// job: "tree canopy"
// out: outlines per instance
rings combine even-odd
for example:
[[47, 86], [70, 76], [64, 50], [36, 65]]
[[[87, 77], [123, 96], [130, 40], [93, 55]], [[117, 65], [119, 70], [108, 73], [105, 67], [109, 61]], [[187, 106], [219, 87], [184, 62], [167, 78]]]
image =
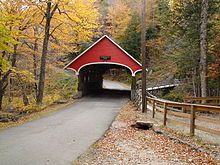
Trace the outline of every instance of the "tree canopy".
[[[137, 0], [43, 0], [0, 0], [0, 69], [1, 73], [0, 82], [0, 106], [6, 96], [12, 97], [11, 93], [18, 97], [20, 92], [26, 105], [31, 98], [40, 105], [47, 96], [44, 95], [51, 86], [50, 81], [51, 68], [64, 66], [70, 56], [74, 57], [102, 35], [107, 34], [119, 43], [124, 49], [138, 60], [141, 60], [140, 49], [140, 32], [141, 24], [140, 20], [141, 1]], [[220, 74], [219, 21], [220, 17], [219, 12], [220, 5], [219, 0], [148, 0], [147, 7], [147, 27], [146, 36], [147, 44], [146, 46], [149, 53], [149, 68], [148, 83], [152, 85], [170, 78], [179, 79], [184, 83], [184, 94], [188, 96], [204, 96], [204, 90], [210, 96], [218, 96], [220, 93], [220, 87], [219, 80]]]

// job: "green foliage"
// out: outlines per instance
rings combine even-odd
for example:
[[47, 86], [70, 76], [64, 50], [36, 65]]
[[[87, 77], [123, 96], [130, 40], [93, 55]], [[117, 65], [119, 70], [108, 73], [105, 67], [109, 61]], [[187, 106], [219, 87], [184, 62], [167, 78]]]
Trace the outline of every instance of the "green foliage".
[[[28, 72], [21, 72], [17, 71], [12, 73], [13, 79], [12, 77], [13, 86], [17, 86], [10, 91], [13, 96], [11, 99], [11, 105], [16, 108], [16, 111], [22, 113], [22, 114], [27, 113], [31, 113], [40, 111], [49, 105], [53, 104], [55, 100], [64, 99], [70, 99], [76, 92], [77, 85], [76, 82], [76, 78], [74, 78], [74, 77], [61, 72], [57, 71], [53, 69], [48, 69], [47, 72], [48, 76], [45, 82], [46, 82], [45, 92], [43, 105], [41, 106], [36, 106], [33, 88], [33, 83], [32, 74]], [[22, 84], [26, 84], [26, 93], [29, 100], [29, 105], [25, 106], [23, 104], [23, 98], [19, 96], [22, 94], [21, 87], [20, 87]], [[6, 97], [4, 97], [3, 104], [3, 108], [6, 108], [9, 104]]]
[[[0, 51], [3, 52], [3, 51], [6, 52], [13, 52], [12, 48], [11, 50], [11, 45], [18, 44], [19, 44], [19, 42], [15, 41], [12, 36], [13, 32], [6, 26], [4, 24], [9, 20], [13, 21], [12, 17], [11, 19], [4, 17], [0, 15]], [[5, 71], [4, 70], [9, 67], [9, 61], [5, 60], [7, 59], [1, 55], [0, 58], [0, 70], [1, 70]]]
[[131, 22], [129, 23], [127, 28], [123, 36], [119, 41], [121, 46], [130, 54], [135, 58], [138, 59], [140, 59], [140, 53], [141, 39], [140, 22], [140, 18], [137, 14], [133, 14], [132, 17]]
[[12, 21], [15, 19], [11, 18], [7, 18], [0, 15], [0, 50], [2, 50], [8, 52], [12, 52], [12, 49], [10, 48], [10, 44], [19, 44], [19, 42], [15, 41], [12, 36], [13, 32], [10, 30], [9, 29], [8, 24], [7, 26], [5, 25], [7, 21]]
[[108, 7], [109, 5], [108, 1], [107, 0], [103, 0], [102, 3], [102, 4], [104, 7]]
[[8, 52], [12, 52], [12, 50], [10, 48], [8, 44], [13, 43], [11, 44], [16, 44], [17, 42], [15, 40], [14, 41], [10, 35], [11, 31], [8, 30], [7, 27], [6, 27], [2, 25], [0, 25], [0, 50], [2, 50]]
[[[176, 64], [177, 68], [176, 77], [180, 79], [186, 79], [185, 83], [191, 84], [193, 80], [194, 84], [194, 89], [196, 86], [200, 86], [200, 71], [199, 67], [200, 63], [200, 40], [201, 0], [192, 0], [186, 1], [176, 0], [171, 2], [168, 0], [158, 0], [157, 3], [158, 4], [157, 21], [158, 26], [160, 26], [160, 36], [164, 39], [165, 43], [165, 49], [162, 53], [166, 56], [170, 57]], [[215, 58], [211, 57], [217, 52], [214, 48], [217, 41], [213, 42], [219, 32], [216, 27], [218, 27], [219, 17], [219, 12], [217, 8], [219, 8], [219, 1], [213, 0], [209, 0], [209, 9], [208, 13], [209, 17], [207, 31], [208, 29], [208, 64], [213, 63]], [[214, 89], [212, 83], [217, 84], [215, 83], [219, 80], [215, 79], [214, 81], [209, 79], [209, 89]]]
[[184, 97], [183, 93], [179, 90], [177, 89], [172, 90], [170, 93], [166, 94], [168, 95], [163, 96], [163, 99], [174, 101], [178, 102], [182, 102]]
[[[140, 57], [141, 51], [141, 24], [140, 20], [141, 20], [140, 16], [136, 13], [132, 13], [132, 18], [126, 29], [124, 34], [119, 41], [121, 46], [130, 54], [136, 59], [140, 60], [142, 58]], [[159, 31], [158, 26], [152, 23], [150, 23], [146, 31], [146, 40], [151, 40], [157, 38], [158, 36]]]
[[78, 47], [78, 51], [69, 53], [67, 56], [68, 59], [73, 60], [74, 59], [89, 47], [88, 43], [82, 43], [84, 44], [80, 44]]
[[162, 23], [162, 34], [166, 39], [167, 50], [166, 54], [172, 57], [175, 62], [177, 62], [177, 66], [180, 74], [182, 78], [184, 78], [192, 73], [194, 69], [198, 70], [199, 48], [199, 38], [200, 10], [199, 1], [193, 2], [177, 1], [180, 2], [173, 6], [173, 11], [167, 7], [169, 6], [167, 1], [163, 1], [163, 6], [165, 2], [168, 4], [162, 7], [166, 7], [162, 11], [166, 10], [165, 14], [160, 12], [161, 16], [159, 18]]
[[76, 86], [77, 88], [76, 78], [75, 78], [72, 76], [68, 75], [64, 73], [57, 72], [53, 72], [49, 70], [50, 75], [46, 82], [46, 89], [45, 91], [46, 95], [50, 95], [59, 96], [59, 99], [67, 99], [71, 98], [75, 93], [76, 95]]
[[72, 97], [75, 92], [76, 94], [76, 79], [72, 78], [74, 77], [69, 76], [65, 76], [65, 77], [60, 78], [54, 86], [56, 89], [60, 90], [60, 93], [59, 93], [62, 98], [66, 98], [66, 99], [71, 97], [71, 95]]
[[152, 23], [150, 23], [148, 29], [147, 27], [146, 36], [146, 40], [149, 40], [157, 38], [159, 33], [159, 29], [157, 28], [160, 27]]
[[0, 70], [3, 70], [7, 67], [5, 66], [9, 66], [9, 62], [6, 60], [4, 60], [6, 59], [1, 56], [0, 57]]

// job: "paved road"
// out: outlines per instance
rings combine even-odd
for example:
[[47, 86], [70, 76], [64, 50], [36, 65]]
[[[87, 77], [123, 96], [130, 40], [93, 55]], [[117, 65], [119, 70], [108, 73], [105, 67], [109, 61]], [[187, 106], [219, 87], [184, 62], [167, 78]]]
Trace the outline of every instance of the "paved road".
[[128, 93], [117, 91], [111, 91], [105, 90], [103, 93], [85, 97], [81, 99], [77, 102], [59, 111], [53, 113], [40, 119], [9, 129], [0, 131], [0, 165], [48, 165], [46, 164], [55, 165], [68, 165], [88, 148], [92, 144], [100, 138], [109, 127], [122, 106], [128, 101]]
[[103, 87], [106, 89], [112, 89], [125, 90], [129, 90], [129, 88], [124, 85], [120, 83], [116, 83], [113, 81], [107, 80], [103, 80]]

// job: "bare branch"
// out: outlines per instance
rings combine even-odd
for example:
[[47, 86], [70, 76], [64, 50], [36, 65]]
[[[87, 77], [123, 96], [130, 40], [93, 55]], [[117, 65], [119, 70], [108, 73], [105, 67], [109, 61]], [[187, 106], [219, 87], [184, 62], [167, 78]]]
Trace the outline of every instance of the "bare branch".
[[33, 49], [33, 47], [29, 45], [25, 40], [24, 43], [25, 44], [31, 49]]
[[6, 87], [7, 89], [8, 83], [7, 83], [3, 86], [3, 90], [1, 91], [5, 91]]
[[58, 8], [58, 7], [60, 0], [58, 0], [58, 1], [54, 6], [50, 14], [50, 15], [52, 18], [55, 12]]
[[64, 23], [61, 23], [55, 27], [50, 34], [51, 36], [55, 31], [55, 30], [63, 24]]
[[44, 15], [40, 23], [39, 23], [41, 26], [43, 22], [45, 18], [45, 17]]

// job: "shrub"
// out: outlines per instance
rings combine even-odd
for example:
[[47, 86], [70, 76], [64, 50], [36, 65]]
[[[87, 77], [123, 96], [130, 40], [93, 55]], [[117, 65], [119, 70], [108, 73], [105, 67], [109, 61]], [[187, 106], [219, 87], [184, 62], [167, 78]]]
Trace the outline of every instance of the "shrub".
[[169, 93], [164, 96], [163, 95], [163, 99], [170, 100], [171, 101], [182, 102], [184, 97], [184, 95], [180, 90], [176, 89], [173, 90]]

